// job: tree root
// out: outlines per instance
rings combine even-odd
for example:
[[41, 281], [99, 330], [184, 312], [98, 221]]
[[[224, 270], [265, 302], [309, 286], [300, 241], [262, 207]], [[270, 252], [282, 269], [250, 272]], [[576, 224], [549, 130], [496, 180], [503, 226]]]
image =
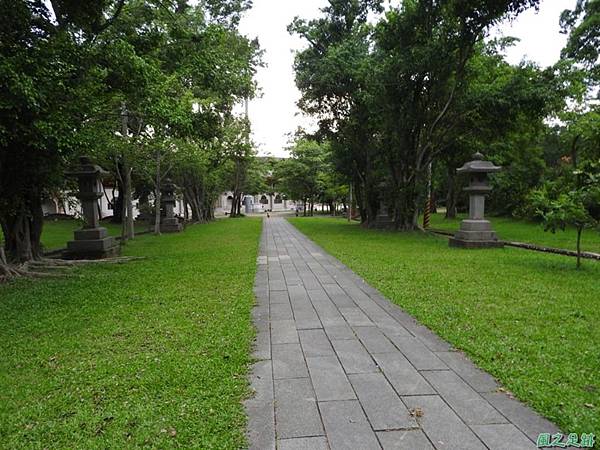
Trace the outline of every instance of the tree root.
[[0, 283], [12, 280], [20, 277], [33, 278], [62, 278], [70, 276], [66, 271], [74, 267], [95, 264], [121, 264], [135, 260], [145, 259], [145, 257], [121, 257], [93, 260], [70, 260], [45, 258], [37, 260], [32, 260], [19, 265], [12, 265], [7, 262], [3, 249], [0, 247]]
[[61, 266], [68, 267], [85, 265], [92, 264], [120, 264], [131, 261], [146, 259], [146, 257], [113, 257], [115, 258], [97, 259], [84, 259], [74, 260], [60, 259], [46, 258], [39, 260], [29, 262], [28, 264], [43, 266]]
[[62, 278], [67, 276], [67, 274], [61, 273], [52, 273], [28, 270], [21, 267], [17, 267], [0, 264], [0, 283], [23, 277], [28, 278]]

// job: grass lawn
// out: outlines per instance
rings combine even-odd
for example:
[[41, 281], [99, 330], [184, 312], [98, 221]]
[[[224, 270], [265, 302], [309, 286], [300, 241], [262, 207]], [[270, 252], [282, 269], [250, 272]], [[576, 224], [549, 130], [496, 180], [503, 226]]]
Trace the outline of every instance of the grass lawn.
[[512, 248], [480, 250], [450, 249], [445, 238], [415, 233], [395, 233], [361, 229], [359, 225], [336, 219], [312, 218], [292, 218], [290, 222], [424, 324], [457, 347], [468, 353], [477, 364], [491, 373], [519, 398], [556, 423], [566, 432], [593, 432], [600, 435], [600, 263], [586, 259], [581, 270], [576, 270], [573, 258]]
[[124, 254], [144, 256], [148, 258], [117, 265], [89, 266], [75, 270], [75, 277], [48, 281], [18, 281], [0, 287], [0, 448], [73, 448], [98, 449], [131, 447], [238, 448], [244, 446], [245, 416], [241, 400], [249, 393], [246, 378], [253, 330], [250, 313], [254, 301], [253, 286], [261, 221], [256, 219], [226, 220], [189, 227], [184, 233], [158, 236], [140, 236], [125, 247]]
[[[81, 228], [82, 222], [74, 219], [59, 219], [45, 221], [41, 240], [46, 250], [52, 250], [66, 247], [66, 243], [74, 238], [73, 231]], [[109, 234], [113, 236], [121, 236], [121, 225], [108, 222], [102, 222], [101, 226], [107, 228]], [[148, 226], [144, 223], [135, 224], [135, 231], [137, 232], [146, 230]]]
[[[57, 219], [53, 220], [45, 220], [41, 240], [46, 250], [54, 250], [66, 247], [68, 241], [73, 240], [74, 237], [73, 232], [82, 227], [82, 221], [74, 219]], [[101, 226], [107, 228], [109, 235], [116, 236], [121, 236], [121, 225], [108, 222], [102, 222]], [[138, 232], [147, 230], [147, 224], [143, 223], [134, 223], [135, 231]], [[3, 233], [0, 229], [0, 244], [3, 240]]]
[[[554, 233], [549, 231], [545, 232], [542, 224], [528, 221], [504, 217], [487, 217], [492, 223], [494, 229], [502, 240], [525, 242], [544, 246], [560, 248], [572, 250], [576, 250], [576, 230], [572, 227], [565, 230]], [[433, 214], [431, 217], [431, 228], [450, 231], [455, 231], [459, 229], [460, 221], [467, 216], [461, 215], [455, 219], [445, 219], [443, 214]], [[592, 229], [585, 229], [582, 235], [582, 250], [593, 252], [600, 253], [600, 231]]]

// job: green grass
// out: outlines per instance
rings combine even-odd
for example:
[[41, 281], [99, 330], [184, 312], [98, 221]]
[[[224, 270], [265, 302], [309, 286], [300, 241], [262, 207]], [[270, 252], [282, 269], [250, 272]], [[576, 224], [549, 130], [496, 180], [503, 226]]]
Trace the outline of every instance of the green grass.
[[[82, 227], [82, 221], [75, 219], [56, 219], [52, 220], [45, 220], [41, 240], [45, 250], [49, 251], [66, 247], [68, 241], [73, 240], [74, 237], [73, 232]], [[116, 236], [121, 236], [121, 225], [108, 222], [102, 222], [101, 226], [107, 228], [109, 235]], [[147, 224], [139, 222], [134, 225], [136, 233], [147, 229]], [[3, 233], [0, 229], [0, 244], [3, 240]]]
[[252, 291], [261, 221], [256, 219], [226, 220], [190, 227], [182, 234], [141, 236], [125, 247], [125, 255], [147, 256], [147, 259], [116, 265], [89, 266], [75, 270], [76, 277], [46, 281], [18, 281], [0, 287], [0, 448], [68, 448], [97, 449], [134, 447], [171, 448], [238, 448], [244, 445], [245, 415], [241, 401], [249, 393], [246, 378], [251, 340], [254, 334], [249, 314], [255, 298]]
[[593, 432], [600, 435], [600, 263], [586, 259], [581, 270], [576, 270], [573, 258], [512, 248], [479, 250], [449, 249], [446, 239], [417, 233], [398, 233], [364, 230], [358, 225], [335, 219], [313, 218], [292, 218], [290, 222], [424, 324], [457, 347], [464, 350], [478, 365], [491, 373], [519, 398], [556, 423], [566, 432]]
[[[549, 231], [545, 232], [542, 224], [528, 221], [505, 217], [489, 217], [494, 229], [498, 234], [500, 239], [512, 241], [531, 243], [543, 246], [567, 249], [572, 250], [576, 250], [576, 231], [573, 227], [568, 228], [564, 231], [557, 231], [555, 234]], [[443, 214], [433, 214], [431, 217], [431, 228], [450, 231], [455, 231], [459, 229], [460, 221], [467, 216], [461, 215], [455, 219], [445, 219]], [[582, 239], [582, 250], [600, 253], [600, 231], [592, 229], [587, 229], [583, 232]]]
[[[73, 233], [76, 230], [81, 228], [82, 222], [74, 219], [59, 219], [55, 220], [49, 220], [44, 223], [41, 241], [47, 251], [66, 247], [66, 243], [74, 238]], [[113, 236], [121, 236], [121, 225], [108, 222], [102, 222], [101, 226], [107, 228], [109, 234]], [[135, 232], [143, 231], [147, 229], [146, 223], [135, 223]]]

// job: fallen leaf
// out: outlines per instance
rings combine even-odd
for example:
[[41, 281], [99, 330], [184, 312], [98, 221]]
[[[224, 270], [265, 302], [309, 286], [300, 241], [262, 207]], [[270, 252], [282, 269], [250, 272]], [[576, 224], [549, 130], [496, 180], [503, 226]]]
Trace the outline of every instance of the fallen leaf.
[[411, 416], [416, 417], [423, 417], [424, 414], [422, 409], [420, 408], [414, 408], [409, 411]]

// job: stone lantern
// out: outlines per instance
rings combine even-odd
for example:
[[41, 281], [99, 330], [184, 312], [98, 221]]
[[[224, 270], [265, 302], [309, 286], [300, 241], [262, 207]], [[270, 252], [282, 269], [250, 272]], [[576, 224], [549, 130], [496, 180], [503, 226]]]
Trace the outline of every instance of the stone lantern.
[[489, 185], [488, 174], [500, 171], [501, 167], [493, 165], [491, 161], [484, 161], [481, 153], [478, 152], [473, 155], [473, 160], [466, 163], [456, 171], [460, 174], [464, 173], [468, 174], [470, 178], [468, 187], [463, 189], [469, 194], [469, 217], [461, 222], [460, 228], [449, 241], [450, 246], [457, 247], [472, 248], [503, 247], [503, 242], [499, 240], [496, 234], [492, 229], [490, 221], [484, 219], [485, 195], [491, 191], [491, 186]]
[[[394, 229], [395, 225], [394, 217], [389, 215], [389, 210], [388, 206], [386, 202], [386, 195], [389, 190], [388, 185], [384, 182], [380, 182], [377, 187], [379, 191], [380, 195], [379, 202], [379, 207], [375, 218], [375, 222], [374, 227], [380, 229]], [[348, 207], [352, 210], [352, 204]]]
[[98, 259], [113, 256], [119, 254], [119, 248], [116, 238], [109, 236], [106, 228], [100, 227], [97, 201], [103, 194], [101, 178], [108, 173], [99, 166], [92, 163], [89, 157], [81, 156], [79, 162], [79, 166], [73, 170], [66, 173], [66, 175], [78, 179], [79, 191], [75, 196], [81, 201], [84, 223], [82, 229], [74, 231], [74, 240], [67, 243], [66, 256], [73, 259]]
[[161, 232], [169, 233], [170, 232], [178, 232], [182, 231], [182, 226], [178, 219], [175, 217], [174, 210], [176, 202], [175, 191], [176, 186], [170, 179], [166, 179], [161, 187], [162, 193], [161, 203], [163, 204], [165, 215], [161, 220], [160, 228]]
[[245, 212], [246, 214], [254, 212], [253, 211], [253, 197], [249, 195], [246, 195], [243, 202], [245, 207]]

